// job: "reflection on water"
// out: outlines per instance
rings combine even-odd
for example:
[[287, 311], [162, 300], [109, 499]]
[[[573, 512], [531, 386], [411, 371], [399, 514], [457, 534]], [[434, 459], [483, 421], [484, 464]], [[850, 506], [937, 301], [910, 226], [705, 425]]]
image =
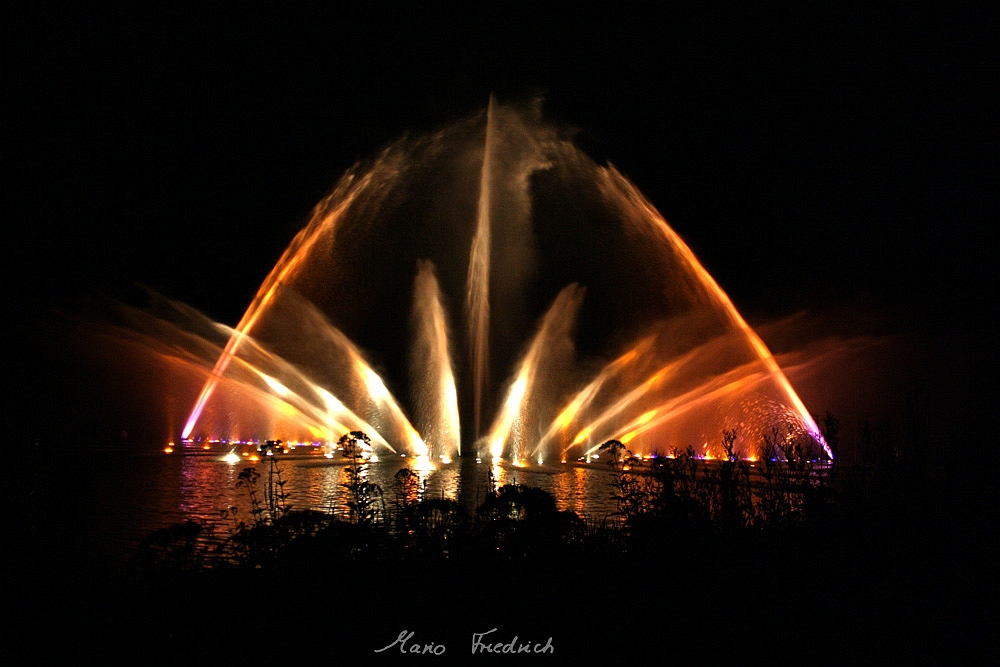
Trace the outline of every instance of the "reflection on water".
[[[45, 481], [34, 493], [48, 497], [53, 513], [67, 512], [63, 499], [70, 498], [88, 546], [117, 557], [130, 555], [143, 537], [158, 528], [188, 520], [220, 521], [222, 510], [238, 507], [237, 518], [250, 521], [248, 489], [237, 485], [239, 473], [250, 465], [259, 473], [256, 489], [260, 502], [264, 504], [264, 489], [272, 470], [270, 461], [225, 463], [218, 453], [180, 452], [169, 455], [108, 454], [80, 459], [71, 469], [47, 469], [42, 477]], [[472, 458], [463, 458], [431, 469], [414, 468], [418, 483], [409, 490], [421, 498], [448, 498], [458, 501], [463, 510], [471, 515], [489, 492], [491, 470], [496, 485], [524, 484], [542, 489], [554, 495], [559, 509], [574, 511], [586, 519], [601, 519], [615, 510], [607, 468], [602, 465], [586, 466], [564, 465], [523, 468], [478, 462]], [[292, 455], [277, 458], [277, 465], [291, 509], [314, 509], [348, 517], [350, 472], [347, 460]], [[416, 462], [415, 458], [390, 457], [361, 466], [362, 478], [382, 487], [386, 506], [391, 512], [402, 489], [394, 482], [397, 471]]]

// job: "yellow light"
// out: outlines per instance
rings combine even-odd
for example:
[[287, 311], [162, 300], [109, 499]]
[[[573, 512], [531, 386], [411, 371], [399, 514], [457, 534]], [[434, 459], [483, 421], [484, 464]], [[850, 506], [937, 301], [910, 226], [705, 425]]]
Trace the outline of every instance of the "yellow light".
[[636, 420], [637, 425], [642, 425], [648, 423], [657, 413], [658, 409], [654, 409], [645, 413]]
[[415, 457], [413, 468], [418, 471], [423, 472], [431, 471], [436, 468], [426, 455], [421, 456]]
[[407, 434], [409, 438], [412, 452], [418, 456], [428, 456], [429, 452], [429, 448], [417, 431], [408, 425], [407, 426]]

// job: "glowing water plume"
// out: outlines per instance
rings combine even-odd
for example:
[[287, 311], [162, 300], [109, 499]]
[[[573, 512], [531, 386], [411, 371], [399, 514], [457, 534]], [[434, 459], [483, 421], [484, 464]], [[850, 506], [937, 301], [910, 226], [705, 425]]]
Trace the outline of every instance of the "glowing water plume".
[[805, 426], [811, 437], [819, 443], [828, 457], [833, 458], [832, 452], [810, 414], [764, 343], [739, 313], [728, 296], [698, 260], [687, 245], [652, 205], [626, 178], [613, 168], [604, 169], [610, 186], [619, 192], [642, 213], [638, 218], [657, 231], [683, 259], [688, 270], [693, 273], [711, 298], [715, 301], [734, 327], [741, 331], [754, 352], [764, 363], [771, 377], [780, 387], [785, 397], [791, 404], [797, 416]]
[[[370, 434], [373, 442], [391, 451], [397, 451], [383, 435], [387, 431], [395, 440], [417, 455], [426, 454], [426, 446], [378, 375], [367, 363], [350, 341], [336, 327], [326, 326], [316, 340], [347, 360], [341, 366], [343, 375], [360, 385], [372, 404], [369, 409], [381, 425], [375, 426], [346, 407], [342, 401], [286, 360], [261, 346], [250, 337], [240, 333], [239, 356], [229, 355], [226, 377], [216, 377], [214, 385], [224, 382], [258, 392], [275, 406], [275, 414], [290, 418], [308, 431], [312, 437], [324, 440], [335, 440], [344, 431], [360, 430]], [[262, 388], [255, 389], [251, 378], [259, 379]]]
[[404, 440], [409, 446], [410, 451], [419, 456], [426, 456], [428, 452], [427, 446], [414, 427], [409, 423], [402, 410], [384, 384], [380, 376], [371, 369], [361, 358], [357, 356], [356, 360], [357, 373], [364, 378], [364, 382], [370, 396], [378, 407], [387, 411], [391, 416], [403, 429], [402, 435]]
[[[547, 311], [527, 353], [521, 363], [517, 374], [498, 417], [491, 428], [487, 443], [489, 453], [494, 461], [499, 460], [518, 422], [526, 418], [527, 404], [543, 366], [550, 367], [559, 362], [560, 352], [564, 355], [573, 352], [570, 334], [585, 291], [576, 284], [564, 288]], [[526, 431], [518, 434], [511, 446], [511, 460], [516, 463], [522, 461], [527, 455]]]
[[595, 398], [605, 382], [646, 352], [653, 341], [653, 337], [645, 337], [630, 349], [605, 367], [586, 387], [576, 394], [573, 398], [559, 414], [539, 441], [532, 453], [536, 454], [545, 448], [551, 440], [560, 432], [568, 428], [576, 418]]
[[411, 320], [414, 330], [414, 341], [411, 351], [411, 374], [415, 391], [416, 420], [425, 441], [432, 447], [437, 458], [448, 460], [461, 454], [461, 434], [457, 392], [450, 354], [447, 318], [433, 264], [422, 260], [418, 265]]
[[593, 437], [593, 433], [606, 423], [622, 414], [629, 408], [651, 393], [667, 384], [674, 374], [703, 354], [704, 346], [694, 349], [675, 359], [658, 369], [649, 377], [623, 396], [584, 427], [577, 435], [571, 444], [576, 445], [582, 444]]
[[[261, 402], [269, 403], [274, 407], [273, 414], [284, 417], [308, 430], [312, 437], [325, 440], [335, 439], [345, 430], [362, 430], [372, 434], [373, 441], [391, 451], [395, 451], [378, 430], [347, 408], [325, 388], [317, 385], [299, 370], [274, 354], [262, 348], [252, 338], [246, 337], [242, 345], [241, 356], [232, 358], [230, 372], [220, 381], [258, 395]], [[253, 382], [253, 378], [260, 379], [262, 386]], [[362, 365], [361, 372], [368, 372]]]
[[337, 189], [323, 200], [315, 209], [309, 224], [295, 237], [260, 287], [219, 357], [194, 406], [182, 432], [182, 437], [189, 437], [214, 391], [220, 377], [226, 372], [232, 358], [238, 351], [246, 335], [250, 333], [264, 309], [271, 303], [280, 286], [294, 272], [299, 269], [312, 248], [323, 235], [333, 229], [342, 215], [371, 181], [371, 172], [357, 180], [351, 177], [345, 178]]
[[[768, 380], [769, 375], [758, 362], [752, 362], [709, 379], [702, 384], [668, 400], [643, 413], [623, 426], [609, 428], [604, 418], [599, 424], [589, 425], [585, 430], [592, 445], [587, 449], [586, 454], [591, 454], [599, 449], [601, 443], [611, 439], [618, 439], [626, 445], [641, 434], [677, 419], [687, 412], [719, 400], [748, 392], [758, 385]], [[598, 437], [590, 438], [595, 432], [599, 433]]]
[[[367, 363], [354, 345], [335, 327], [328, 325], [320, 329], [319, 341], [348, 359], [344, 373], [352, 376], [361, 384], [379, 412], [379, 420], [383, 425], [378, 429], [345, 406], [342, 401], [286, 360], [259, 345], [254, 339], [244, 335], [240, 358], [234, 359], [264, 381], [274, 395], [308, 419], [309, 429], [313, 437], [335, 441], [343, 430], [353, 431], [358, 430], [368, 433], [374, 442], [394, 452], [394, 448], [383, 435], [389, 429], [395, 440], [413, 446], [415, 452], [423, 450], [422, 442], [379, 376]], [[265, 367], [282, 376], [283, 381], [265, 372]]]
[[533, 369], [526, 363], [510, 388], [499, 418], [491, 431], [488, 441], [489, 451], [491, 458], [495, 462], [500, 460], [508, 437], [515, 420], [519, 417], [523, 401], [527, 392], [529, 380], [533, 375]]
[[677, 364], [674, 362], [658, 372], [624, 396], [617, 402], [580, 430], [570, 445], [579, 445], [593, 437], [594, 432], [606, 423], [621, 414], [640, 399], [662, 384], [668, 371]]
[[380, 432], [350, 410], [325, 389], [309, 384], [309, 388], [314, 395], [322, 399], [322, 404], [318, 405], [304, 396], [294, 392], [277, 380], [254, 368], [253, 371], [258, 374], [289, 409], [294, 409], [313, 437], [321, 440], [334, 441], [345, 431], [361, 431], [371, 434], [372, 441], [392, 451], [396, 451]]
[[[319, 207], [267, 278], [238, 325], [227, 338], [213, 338], [216, 351], [197, 369], [200, 392], [183, 431], [188, 436], [204, 413], [201, 431], [231, 432], [230, 424], [297, 421], [313, 435], [336, 440], [336, 429], [362, 430], [405, 454], [433, 461], [458, 455], [461, 428], [481, 442], [480, 452], [518, 462], [543, 460], [573, 447], [584, 450], [599, 436], [631, 440], [637, 448], [714, 441], [724, 427], [761, 428], [775, 419], [795, 422], [823, 445], [814, 423], [772, 355], [675, 232], [619, 172], [595, 164], [532, 112], [491, 101], [486, 110], [427, 136], [402, 138], [365, 166], [354, 168]], [[254, 393], [255, 406], [268, 395], [267, 415], [251, 414], [217, 388]], [[450, 323], [468, 351], [467, 362], [453, 365], [449, 350]], [[408, 382], [414, 425], [392, 391]], [[504, 394], [498, 389], [502, 371], [513, 371]], [[580, 340], [572, 339], [570, 329], [580, 321]], [[772, 406], [752, 414], [749, 405]], [[448, 304], [458, 317], [449, 323]]]
[[480, 426], [484, 386], [488, 379], [488, 356], [490, 313], [489, 298], [491, 246], [491, 203], [493, 160], [495, 137], [495, 101], [491, 95], [487, 111], [486, 132], [476, 214], [476, 229], [469, 257], [466, 298], [472, 370], [473, 396], [473, 434], [478, 437]]

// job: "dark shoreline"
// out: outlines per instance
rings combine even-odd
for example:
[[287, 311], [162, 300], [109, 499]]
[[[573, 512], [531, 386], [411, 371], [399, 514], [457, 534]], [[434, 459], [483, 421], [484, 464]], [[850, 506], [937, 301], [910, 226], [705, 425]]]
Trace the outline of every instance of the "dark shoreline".
[[447, 656], [464, 655], [471, 633], [497, 628], [502, 637], [552, 636], [558, 660], [571, 657], [682, 657], [699, 660], [744, 659], [757, 655], [809, 658], [812, 663], [858, 656], [888, 659], [901, 651], [968, 665], [981, 659], [980, 649], [993, 640], [996, 606], [995, 538], [973, 544], [965, 523], [979, 523], [971, 515], [960, 526], [941, 517], [933, 527], [871, 525], [864, 531], [806, 535], [743, 543], [721, 540], [669, 549], [642, 559], [624, 556], [574, 562], [415, 563], [393, 569], [373, 567], [372, 573], [313, 570], [294, 572], [234, 571], [142, 574], [86, 562], [43, 563], [12, 581], [21, 638], [39, 642], [54, 634], [61, 639], [46, 648], [63, 650], [64, 639], [91, 656], [238, 658], [244, 650], [261, 657], [302, 656], [384, 659], [373, 651], [388, 644], [403, 630], [415, 631], [417, 638], [447, 645]]
[[[471, 635], [495, 628], [501, 640], [553, 637], [554, 654], [520, 655], [516, 659], [555, 660], [593, 658], [683, 659], [704, 662], [766, 656], [780, 661], [806, 659], [812, 664], [867, 657], [883, 663], [904, 654], [970, 665], [997, 656], [994, 634], [997, 606], [998, 504], [986, 481], [991, 472], [984, 466], [971, 476], [978, 483], [958, 484], [951, 477], [922, 490], [908, 487], [822, 525], [762, 533], [721, 534], [713, 531], [669, 534], [630, 553], [584, 552], [569, 560], [544, 554], [512, 560], [500, 557], [458, 560], [422, 558], [399, 562], [359, 562], [347, 569], [332, 563], [275, 571], [241, 569], [187, 572], [140, 571], [87, 549], [78, 524], [87, 517], [73, 514], [70, 495], [57, 523], [9, 523], [18, 538], [6, 586], [12, 607], [18, 610], [12, 636], [34, 647], [37, 655], [62, 653], [70, 645], [82, 655], [150, 659], [201, 657], [238, 660], [242, 657], [388, 660], [416, 658], [393, 651], [374, 654], [405, 630], [414, 632], [414, 640], [446, 645], [446, 654], [417, 659], [468, 659]], [[515, 659], [508, 656], [476, 655], [475, 660]]]

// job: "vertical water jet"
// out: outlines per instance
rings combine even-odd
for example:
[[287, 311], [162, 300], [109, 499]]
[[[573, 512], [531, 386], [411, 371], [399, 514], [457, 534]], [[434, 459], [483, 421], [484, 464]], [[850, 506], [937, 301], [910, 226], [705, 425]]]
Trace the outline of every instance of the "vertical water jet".
[[488, 106], [479, 195], [476, 212], [476, 229], [470, 251], [466, 293], [466, 301], [473, 390], [473, 437], [478, 439], [481, 423], [484, 388], [489, 378], [489, 342], [490, 308], [489, 300], [491, 248], [492, 243], [491, 216], [491, 200], [494, 145], [496, 141], [495, 100], [491, 95]]
[[413, 386], [416, 425], [430, 449], [432, 458], [448, 460], [461, 454], [461, 434], [457, 392], [450, 354], [447, 316], [443, 305], [438, 281], [432, 263], [420, 260], [415, 281], [412, 316], [411, 320], [414, 331], [414, 342], [411, 348], [411, 375]]

